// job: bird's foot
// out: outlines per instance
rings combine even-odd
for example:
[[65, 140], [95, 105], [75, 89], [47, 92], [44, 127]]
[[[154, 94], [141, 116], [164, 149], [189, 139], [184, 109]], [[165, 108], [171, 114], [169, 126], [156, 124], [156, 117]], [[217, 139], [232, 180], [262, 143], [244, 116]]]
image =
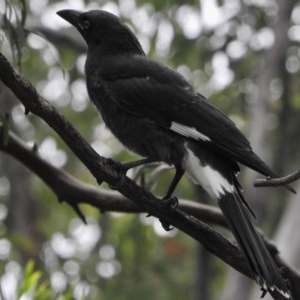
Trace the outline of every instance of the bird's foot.
[[110, 188], [115, 189], [117, 189], [124, 184], [124, 180], [127, 173], [130, 169], [153, 162], [153, 160], [146, 158], [147, 159], [143, 159], [136, 161], [124, 163], [122, 164], [111, 159], [107, 159], [107, 163], [111, 165], [118, 173], [118, 175], [114, 183], [110, 184]]
[[177, 197], [173, 196], [174, 197], [170, 197], [166, 198], [167, 197], [162, 198], [163, 204], [165, 207], [173, 210], [177, 209], [178, 207], [179, 202]]
[[[163, 206], [168, 209], [174, 210], [177, 209], [179, 202], [177, 197], [173, 196], [174, 197], [167, 197], [169, 198], [164, 197], [162, 200], [163, 202]], [[174, 229], [169, 223], [164, 221], [160, 220], [162, 226], [166, 231], [170, 231]]]
[[113, 182], [109, 183], [109, 187], [116, 190], [120, 188], [120, 187], [124, 185], [126, 174], [128, 170], [127, 166], [115, 161], [111, 159], [108, 159], [108, 162], [113, 168], [117, 173], [117, 175]]
[[160, 222], [165, 231], [170, 231], [174, 229], [174, 227], [170, 227], [172, 226], [167, 222], [163, 221], [160, 219], [159, 220]]

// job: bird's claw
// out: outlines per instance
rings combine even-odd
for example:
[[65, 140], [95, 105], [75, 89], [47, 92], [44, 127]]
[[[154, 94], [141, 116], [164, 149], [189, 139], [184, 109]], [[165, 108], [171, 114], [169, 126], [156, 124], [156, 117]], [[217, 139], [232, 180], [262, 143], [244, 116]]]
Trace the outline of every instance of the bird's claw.
[[[179, 202], [177, 197], [173, 196], [168, 198], [164, 197], [162, 200], [163, 202], [163, 206], [166, 208], [174, 210], [177, 209]], [[170, 231], [174, 229], [170, 224], [164, 221], [160, 220], [162, 226], [166, 231]]]
[[115, 180], [113, 181], [115, 182], [110, 183], [109, 186], [110, 189], [117, 190], [123, 186], [124, 186], [125, 178], [125, 176], [120, 176]]
[[174, 197], [166, 198], [165, 197], [161, 200], [163, 201], [163, 205], [167, 208], [170, 208], [174, 210], [178, 208], [179, 202], [177, 197], [173, 196]]
[[128, 168], [122, 164], [115, 161], [111, 159], [108, 159], [108, 163], [111, 164], [115, 171], [116, 171], [117, 175], [114, 181], [110, 183], [109, 182], [109, 187], [112, 189], [118, 190], [120, 187], [124, 185], [124, 183], [127, 171], [128, 171]]
[[174, 229], [174, 227], [170, 227], [172, 226], [167, 222], [163, 221], [160, 219], [159, 220], [160, 222], [165, 231], [170, 231]]

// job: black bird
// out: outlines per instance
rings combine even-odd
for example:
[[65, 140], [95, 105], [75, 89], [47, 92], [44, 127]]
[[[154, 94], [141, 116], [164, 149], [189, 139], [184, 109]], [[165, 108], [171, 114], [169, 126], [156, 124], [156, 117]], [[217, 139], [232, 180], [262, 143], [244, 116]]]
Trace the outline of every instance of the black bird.
[[169, 199], [185, 170], [195, 183], [202, 186], [212, 198], [216, 199], [243, 253], [253, 277], [261, 287], [263, 293], [276, 290], [288, 299], [292, 298], [288, 287], [262, 239], [251, 222], [250, 209], [243, 197], [237, 178], [240, 163], [268, 177], [276, 177], [269, 167], [254, 153], [249, 142], [236, 127], [234, 123], [216, 108], [203, 96], [195, 91], [179, 73], [156, 61], [149, 59], [145, 54], [138, 40], [129, 28], [116, 16], [105, 11], [97, 10], [82, 12], [74, 10], [62, 10], [57, 14], [76, 27], [87, 43], [88, 47], [85, 69], [88, 93], [91, 99], [99, 110], [104, 121], [113, 134], [128, 148], [146, 159], [129, 164], [127, 168], [151, 161], [161, 161], [175, 166], [176, 174], [164, 198]]

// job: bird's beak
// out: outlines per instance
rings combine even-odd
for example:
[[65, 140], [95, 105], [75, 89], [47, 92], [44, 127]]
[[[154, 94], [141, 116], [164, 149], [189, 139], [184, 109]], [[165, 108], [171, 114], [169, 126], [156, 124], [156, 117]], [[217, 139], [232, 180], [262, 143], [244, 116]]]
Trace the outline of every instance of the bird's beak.
[[68, 9], [64, 10], [61, 10], [56, 13], [60, 16], [60, 17], [64, 19], [72, 25], [76, 27], [76, 28], [81, 27], [80, 20], [79, 18], [82, 12], [80, 11]]

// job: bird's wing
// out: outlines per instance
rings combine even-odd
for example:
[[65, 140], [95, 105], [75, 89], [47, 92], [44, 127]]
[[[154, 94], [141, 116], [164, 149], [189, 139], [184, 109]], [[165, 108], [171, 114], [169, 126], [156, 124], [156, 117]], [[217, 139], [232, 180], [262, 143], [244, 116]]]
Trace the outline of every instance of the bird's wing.
[[[230, 119], [211, 104], [208, 101], [205, 97], [200, 94], [195, 92], [192, 88], [180, 74], [161, 64], [141, 56], [119, 57], [114, 57], [112, 61], [107, 60], [105, 64], [102, 66], [100, 76], [108, 93], [119, 108], [124, 111], [131, 114], [137, 115], [150, 120], [181, 135], [191, 139], [197, 140], [213, 151], [218, 153], [228, 158], [242, 163], [254, 169], [263, 174], [272, 176], [272, 173], [266, 165], [254, 154], [248, 141], [241, 133]], [[260, 169], [260, 164], [263, 164]]]

